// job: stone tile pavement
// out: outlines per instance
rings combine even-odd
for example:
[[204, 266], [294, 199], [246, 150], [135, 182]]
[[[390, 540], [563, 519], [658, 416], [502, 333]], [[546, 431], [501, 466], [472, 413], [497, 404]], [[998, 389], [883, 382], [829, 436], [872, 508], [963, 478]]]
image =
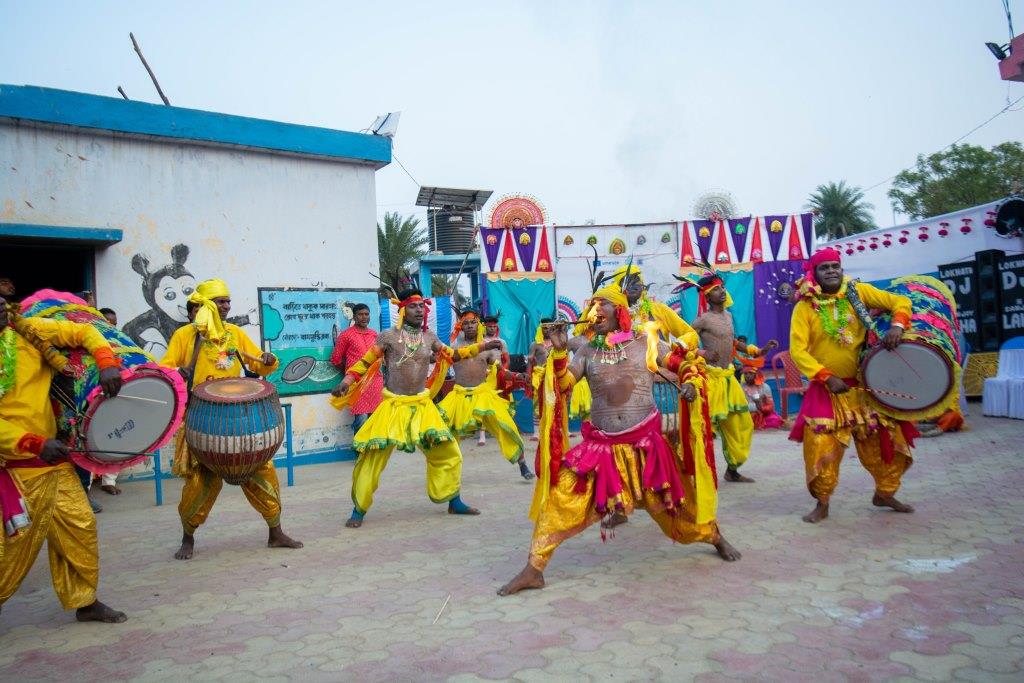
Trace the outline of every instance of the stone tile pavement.
[[352, 462], [303, 467], [296, 471], [296, 487], [284, 489], [284, 529], [307, 544], [301, 551], [265, 549], [265, 526], [236, 488], [226, 486], [208, 524], [199, 530], [196, 557], [188, 563], [171, 559], [181, 533], [175, 509], [180, 483], [169, 482], [165, 507], [153, 508], [152, 483], [130, 482], [118, 499], [97, 492], [107, 509], [99, 516], [102, 568], [100, 599], [129, 613], [122, 625], [79, 624], [59, 607], [43, 556], [0, 616], [0, 680], [457, 680], [730, 680], [827, 681], [921, 680], [1024, 681], [1024, 423], [972, 416], [970, 432], [921, 441], [900, 497], [918, 508], [913, 516], [872, 508], [870, 479], [850, 449], [829, 520], [815, 527], [798, 518], [811, 508], [798, 449], [780, 433], [758, 433], [746, 472], [758, 480], [755, 485], [721, 484], [720, 521], [726, 536], [745, 554], [739, 563], [725, 564], [708, 547], [672, 545], [642, 512], [604, 544], [595, 528], [561, 546], [547, 572], [548, 588], [499, 599], [494, 591], [524, 565], [531, 529], [526, 513], [532, 490], [498, 454], [493, 440], [484, 449], [465, 441], [464, 497], [485, 512], [477, 518], [452, 517], [424, 496], [422, 456], [395, 453], [363, 529], [345, 530]]

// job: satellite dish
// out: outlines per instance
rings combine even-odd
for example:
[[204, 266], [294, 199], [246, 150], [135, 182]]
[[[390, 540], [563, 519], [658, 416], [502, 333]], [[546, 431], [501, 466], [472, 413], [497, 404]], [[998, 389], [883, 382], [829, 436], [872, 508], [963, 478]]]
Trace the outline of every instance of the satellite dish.
[[396, 133], [401, 112], [392, 112], [382, 116], [378, 116], [369, 128], [371, 134], [393, 139]]
[[1024, 235], [1024, 199], [1017, 197], [1011, 197], [997, 208], [994, 230], [999, 236], [1008, 239]]

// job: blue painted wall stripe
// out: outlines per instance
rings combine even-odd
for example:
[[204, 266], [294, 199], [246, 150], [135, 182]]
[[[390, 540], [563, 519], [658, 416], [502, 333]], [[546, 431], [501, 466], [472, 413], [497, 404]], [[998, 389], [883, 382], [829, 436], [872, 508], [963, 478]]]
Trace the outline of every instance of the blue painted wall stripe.
[[0, 117], [29, 120], [51, 124], [105, 130], [138, 135], [149, 135], [183, 141], [198, 141], [365, 162], [379, 168], [391, 162], [391, 140], [383, 137], [184, 108], [168, 106], [34, 86], [0, 85]]
[[44, 238], [78, 242], [101, 245], [108, 245], [120, 242], [123, 238], [123, 231], [119, 229], [107, 228], [96, 228], [13, 223], [0, 223], [0, 237]]

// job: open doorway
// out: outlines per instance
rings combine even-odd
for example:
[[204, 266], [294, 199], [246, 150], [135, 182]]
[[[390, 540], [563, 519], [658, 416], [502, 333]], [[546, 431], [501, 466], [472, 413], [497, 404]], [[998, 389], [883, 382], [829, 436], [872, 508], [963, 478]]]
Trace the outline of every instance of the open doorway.
[[0, 244], [0, 277], [9, 277], [16, 287], [16, 299], [20, 300], [40, 289], [46, 288], [74, 293], [94, 290], [94, 247], [90, 245], [56, 245], [52, 241], [2, 240]]

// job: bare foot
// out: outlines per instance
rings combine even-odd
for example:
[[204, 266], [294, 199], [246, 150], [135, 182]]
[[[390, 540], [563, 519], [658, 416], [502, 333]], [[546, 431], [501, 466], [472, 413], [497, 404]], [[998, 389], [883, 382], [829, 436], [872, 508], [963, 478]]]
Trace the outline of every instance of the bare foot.
[[803, 521], [814, 524], [820, 522], [829, 516], [829, 506], [827, 503], [823, 503], [819, 501], [811, 512], [801, 518]]
[[363, 518], [354, 515], [348, 519], [344, 525], [348, 528], [360, 528], [363, 522]]
[[528, 564], [517, 576], [500, 588], [497, 592], [499, 596], [506, 596], [514, 594], [522, 590], [529, 589], [539, 589], [544, 588], [545, 584], [543, 573]]
[[732, 546], [723, 536], [719, 535], [719, 540], [714, 546], [720, 557], [727, 562], [732, 562], [741, 558], [741, 553]]
[[303, 543], [295, 540], [291, 538], [283, 532], [280, 525], [269, 528], [268, 547], [275, 548], [291, 548], [295, 549], [303, 547]]
[[628, 522], [628, 518], [625, 513], [616, 510], [612, 515], [601, 522], [601, 527], [605, 529], [610, 529]]
[[194, 546], [194, 536], [183, 532], [183, 534], [181, 546], [174, 556], [177, 560], [187, 560], [193, 558]]
[[101, 485], [101, 490], [111, 495], [120, 495], [123, 491], [115, 485]]
[[876, 493], [872, 499], [872, 505], [879, 507], [887, 507], [892, 509], [897, 512], [906, 513], [910, 513], [914, 512], [914, 508], [912, 506], [902, 503], [892, 496], [884, 497]]
[[92, 621], [106, 623], [121, 623], [127, 620], [126, 615], [122, 612], [115, 610], [97, 600], [87, 607], [78, 608], [76, 611], [76, 620], [80, 622], [87, 622]]
[[753, 483], [756, 481], [749, 477], [744, 476], [735, 470], [727, 469], [724, 478], [726, 481], [744, 483]]
[[481, 514], [479, 510], [473, 507], [464, 504], [460, 507], [453, 507], [450, 503], [448, 509], [448, 514], [459, 515], [479, 515]]

